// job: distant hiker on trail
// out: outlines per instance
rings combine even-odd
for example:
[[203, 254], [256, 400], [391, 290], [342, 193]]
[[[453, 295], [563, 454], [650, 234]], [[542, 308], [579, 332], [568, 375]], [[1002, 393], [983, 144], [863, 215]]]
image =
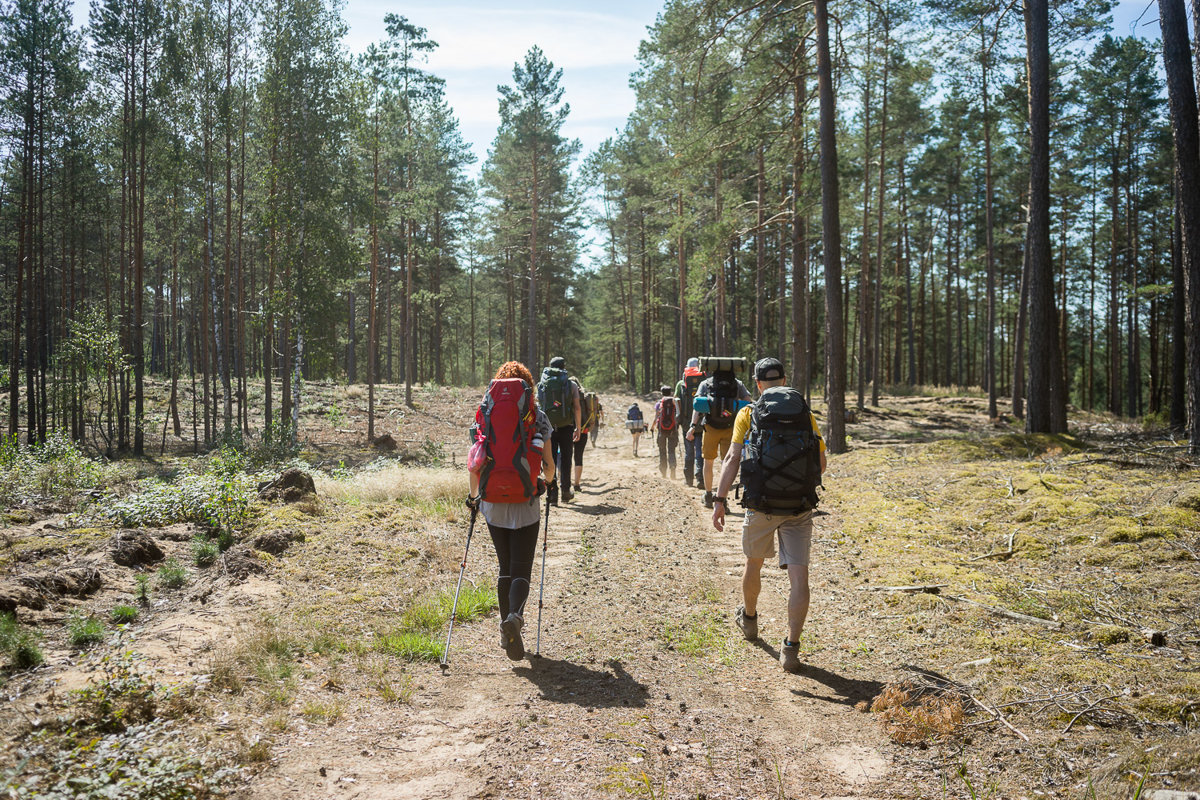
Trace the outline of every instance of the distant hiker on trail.
[[665, 385], [661, 387], [662, 398], [655, 404], [655, 416], [652, 427], [655, 431], [658, 448], [660, 472], [665, 479], [669, 467], [672, 480], [676, 478], [676, 450], [679, 440], [679, 412], [676, 400], [672, 393], [671, 387]]
[[626, 427], [630, 430], [632, 441], [633, 456], [638, 458], [638, 445], [640, 437], [646, 429], [643, 413], [639, 406], [635, 401], [630, 407], [627, 413]]
[[573, 445], [573, 459], [574, 463], [573, 482], [573, 492], [579, 492], [583, 467], [584, 454], [594, 421], [590, 398], [594, 397], [594, 394], [586, 392], [575, 376], [571, 376], [570, 380], [576, 389], [580, 402], [581, 414], [580, 433]]
[[[678, 401], [681, 420], [690, 421], [693, 415], [693, 400], [700, 384], [706, 376], [699, 368], [699, 358], [693, 357], [688, 359], [682, 378], [675, 386], [674, 395]], [[701, 431], [697, 431], [694, 439], [684, 438], [684, 478], [688, 486], [703, 485], [702, 467], [703, 463], [702, 448], [703, 436]]]
[[[554, 357], [543, 371], [537, 386], [538, 403], [547, 416], [554, 430], [551, 440], [551, 448], [558, 474], [562, 476], [561, 498], [565, 502], [570, 502], [572, 495], [570, 482], [574, 443], [580, 439], [581, 417], [581, 407], [578, 386], [569, 380], [565, 359], [561, 357]], [[550, 502], [557, 507], [560, 495], [558, 481], [551, 481], [549, 489]]]
[[589, 391], [588, 396], [594, 421], [591, 430], [590, 439], [592, 448], [595, 448], [601, 431], [605, 424], [604, 417], [604, 409], [598, 394]]
[[712, 374], [699, 384], [694, 400], [691, 422], [686, 438], [689, 442], [702, 435], [704, 506], [712, 509], [713, 491], [713, 470], [715, 459], [726, 457], [732, 438], [734, 422], [739, 408], [752, 399], [748, 390], [734, 372], [745, 368], [745, 360], [740, 358], [706, 358], [701, 361], [701, 368]]
[[555, 479], [555, 467], [550, 448], [543, 446], [552, 436], [552, 426], [546, 414], [538, 407], [532, 375], [522, 363], [511, 361], [500, 366], [476, 414], [475, 444], [468, 459], [469, 481], [468, 507], [480, 511], [487, 523], [498, 559], [497, 595], [500, 613], [501, 645], [510, 659], [519, 660], [525, 655], [521, 634], [524, 609], [528, 598], [541, 514], [538, 498], [545, 490], [545, 481]]
[[780, 649], [780, 660], [785, 671], [799, 670], [799, 641], [809, 608], [809, 563], [813, 511], [818, 501], [816, 491], [826, 467], [825, 445], [816, 421], [802, 393], [786, 385], [782, 364], [775, 358], [764, 358], [755, 364], [755, 376], [760, 396], [756, 403], [739, 411], [733, 430], [732, 443], [723, 465], [712, 517], [714, 528], [723, 531], [729, 492], [740, 469], [742, 474], [742, 505], [747, 509], [743, 520], [742, 542], [746, 565], [742, 583], [743, 605], [737, 609], [735, 621], [748, 641], [758, 638], [758, 599], [761, 587], [761, 569], [766, 558], [775, 555], [775, 541], [778, 536], [779, 564], [789, 575], [788, 628]]

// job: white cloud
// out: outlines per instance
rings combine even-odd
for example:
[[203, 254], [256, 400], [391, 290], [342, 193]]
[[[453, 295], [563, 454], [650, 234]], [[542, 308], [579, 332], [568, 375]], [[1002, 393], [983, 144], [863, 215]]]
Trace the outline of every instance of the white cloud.
[[[638, 41], [646, 34], [644, 25], [631, 18], [586, 11], [541, 9], [534, 11], [502, 8], [434, 7], [407, 6], [404, 13], [412, 23], [426, 28], [431, 39], [440, 45], [431, 55], [427, 66], [434, 72], [467, 69], [502, 69], [510, 72], [514, 62], [522, 61], [531, 46], [538, 45], [556, 66], [568, 69], [618, 65], [628, 69], [634, 65]], [[382, 38], [382, 15], [386, 10], [371, 3], [356, 3], [345, 13], [351, 28], [348, 45], [353, 50], [362, 50], [368, 42]]]

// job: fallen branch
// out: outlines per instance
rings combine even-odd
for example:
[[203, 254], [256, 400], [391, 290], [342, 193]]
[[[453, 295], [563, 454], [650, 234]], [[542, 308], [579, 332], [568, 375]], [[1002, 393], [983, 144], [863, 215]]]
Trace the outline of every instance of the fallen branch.
[[968, 695], [969, 699], [980, 708], [991, 715], [998, 721], [1008, 728], [1024, 741], [1029, 742], [1029, 737], [1010, 723], [998, 710], [989, 707], [973, 695]]
[[968, 563], [991, 558], [999, 558], [1006, 559], [1012, 556], [1015, 552], [1013, 547], [1015, 536], [1018, 530], [1014, 529], [1010, 534], [1007, 544], [1007, 549], [1004, 551], [992, 551], [988, 553], [968, 559]]
[[1096, 700], [1088, 706], [1074, 715], [1064, 730], [1062, 731], [1064, 734], [1069, 732], [1077, 721], [1084, 715], [1098, 707], [1101, 704], [1120, 696], [1118, 693]]
[[949, 586], [949, 584], [939, 584], [931, 585], [912, 585], [890, 586], [862, 587], [860, 590], [874, 592], [894, 592], [917, 593], [940, 594], [940, 589]]
[[991, 606], [963, 597], [951, 595], [942, 595], [945, 599], [954, 600], [982, 608], [996, 615], [1022, 622], [1038, 624], [1058, 630], [1062, 628], [1062, 622], [1035, 617], [1001, 608]]

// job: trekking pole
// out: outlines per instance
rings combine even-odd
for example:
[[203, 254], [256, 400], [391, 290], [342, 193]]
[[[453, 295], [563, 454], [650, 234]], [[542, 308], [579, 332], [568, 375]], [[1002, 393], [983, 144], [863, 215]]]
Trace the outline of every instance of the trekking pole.
[[535, 656], [540, 656], [540, 638], [544, 593], [545, 571], [547, 549], [548, 523], [550, 508], [549, 496], [547, 496], [545, 511], [545, 522], [543, 534], [543, 542], [541, 572], [539, 584], [538, 616], [537, 627], [537, 632], [535, 646]]
[[467, 561], [467, 557], [477, 517], [478, 509], [474, 507], [472, 510], [464, 554], [460, 567], [460, 573], [458, 579], [452, 607], [452, 614], [443, 655], [440, 666], [444, 672], [448, 667], [448, 659], [453, 629], [456, 620], [457, 604]]

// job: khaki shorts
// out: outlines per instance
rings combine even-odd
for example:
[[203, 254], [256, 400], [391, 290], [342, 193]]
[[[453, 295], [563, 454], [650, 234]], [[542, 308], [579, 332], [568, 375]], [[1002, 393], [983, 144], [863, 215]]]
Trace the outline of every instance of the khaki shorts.
[[718, 449], [720, 458], [723, 459], [728, 451], [732, 441], [733, 433], [733, 426], [723, 429], [715, 428], [710, 425], [705, 425], [703, 433], [702, 448], [702, 455], [705, 460], [713, 460], [718, 458]]
[[742, 534], [743, 551], [747, 558], [768, 558], [775, 555], [776, 532], [779, 540], [779, 567], [784, 568], [790, 565], [808, 566], [813, 525], [811, 510], [798, 515], [770, 514], [747, 508], [744, 520]]

